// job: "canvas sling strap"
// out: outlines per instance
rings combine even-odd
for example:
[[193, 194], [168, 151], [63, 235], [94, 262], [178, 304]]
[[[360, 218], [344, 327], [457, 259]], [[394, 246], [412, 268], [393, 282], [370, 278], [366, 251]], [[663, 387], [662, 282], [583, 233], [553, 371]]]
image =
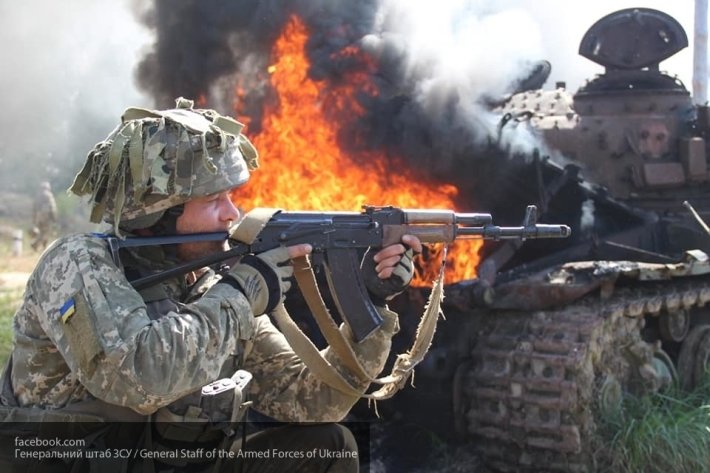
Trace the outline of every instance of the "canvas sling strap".
[[[417, 364], [422, 361], [429, 349], [434, 335], [439, 315], [443, 315], [441, 311], [441, 302], [443, 298], [443, 281], [445, 254], [445, 250], [439, 275], [433, 286], [426, 308], [418, 326], [412, 347], [407, 352], [397, 356], [390, 375], [380, 378], [372, 378], [362, 366], [350, 344], [342, 334], [327, 308], [320, 293], [308, 256], [293, 259], [295, 279], [326, 341], [342, 362], [356, 378], [367, 384], [374, 383], [382, 386], [377, 391], [365, 394], [346, 379], [342, 375], [329, 361], [324, 358], [318, 349], [293, 320], [281, 303], [271, 312], [280, 329], [296, 354], [316, 376], [331, 387], [348, 395], [376, 400], [388, 399], [403, 387]], [[259, 208], [249, 212], [232, 233], [232, 238], [250, 245], [278, 209]]]

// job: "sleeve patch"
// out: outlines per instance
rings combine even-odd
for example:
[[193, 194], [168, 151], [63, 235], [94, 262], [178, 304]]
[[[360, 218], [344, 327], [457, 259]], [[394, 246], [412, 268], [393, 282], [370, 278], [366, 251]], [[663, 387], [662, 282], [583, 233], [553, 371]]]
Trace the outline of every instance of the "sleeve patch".
[[72, 297], [67, 300], [59, 310], [59, 315], [62, 322], [66, 324], [75, 312], [76, 308], [74, 297]]
[[95, 324], [95, 320], [82, 293], [78, 293], [73, 296], [74, 315], [69, 318], [67, 323], [63, 324], [64, 332], [67, 338], [68, 346], [76, 360], [79, 369], [86, 373], [91, 373], [95, 368], [94, 358], [99, 354], [103, 352], [100, 336]]

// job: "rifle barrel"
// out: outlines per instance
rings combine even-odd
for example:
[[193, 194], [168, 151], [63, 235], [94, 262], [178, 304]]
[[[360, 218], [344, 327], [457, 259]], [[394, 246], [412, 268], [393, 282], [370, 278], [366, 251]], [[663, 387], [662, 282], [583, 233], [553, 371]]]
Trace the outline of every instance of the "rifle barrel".
[[569, 226], [561, 225], [535, 224], [530, 226], [503, 227], [492, 225], [488, 225], [476, 227], [457, 227], [456, 234], [457, 239], [480, 238], [495, 240], [504, 239], [524, 239], [528, 238], [532, 239], [549, 238], [566, 238], [572, 233]]

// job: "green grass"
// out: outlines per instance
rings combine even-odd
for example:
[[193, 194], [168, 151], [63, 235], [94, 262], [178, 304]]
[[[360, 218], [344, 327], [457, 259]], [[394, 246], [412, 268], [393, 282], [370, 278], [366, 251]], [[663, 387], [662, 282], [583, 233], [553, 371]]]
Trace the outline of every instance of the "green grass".
[[702, 384], [689, 393], [674, 389], [664, 393], [660, 393], [639, 398], [629, 398], [625, 400], [623, 407], [617, 415], [608, 417], [600, 430], [609, 450], [609, 466], [599, 471], [611, 471], [623, 473], [650, 473], [657, 472], [698, 473], [710, 471], [710, 374]]
[[23, 292], [22, 288], [9, 291], [0, 290], [0, 371], [2, 371], [12, 349], [13, 339], [12, 321], [14, 313], [21, 302]]
[[[13, 341], [13, 315], [21, 303], [24, 287], [14, 283], [5, 284], [0, 281], [0, 372], [2, 371], [12, 349]], [[27, 273], [31, 272], [40, 254], [30, 249], [28, 238], [25, 237], [24, 253], [20, 256], [13, 256], [11, 244], [6, 238], [0, 238], [0, 273], [10, 272], [15, 273]], [[0, 224], [7, 224], [7, 222], [0, 222]]]

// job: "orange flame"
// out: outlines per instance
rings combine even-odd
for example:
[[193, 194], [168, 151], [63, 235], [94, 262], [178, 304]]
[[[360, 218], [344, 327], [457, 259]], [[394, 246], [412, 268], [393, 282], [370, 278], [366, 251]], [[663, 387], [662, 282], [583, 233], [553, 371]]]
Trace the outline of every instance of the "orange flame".
[[[337, 135], [344, 123], [337, 124], [330, 118], [333, 111], [348, 111], [351, 116], [363, 113], [354, 97], [356, 92], [376, 93], [367, 81], [368, 74], [353, 74], [347, 78], [347, 82], [327, 90], [308, 77], [309, 62], [305, 54], [307, 30], [300, 20], [293, 18], [277, 41], [273, 53], [275, 61], [269, 68], [271, 83], [278, 95], [278, 104], [267, 108], [263, 119], [262, 132], [252, 138], [259, 151], [263, 167], [254, 173], [248, 184], [234, 192], [235, 201], [255, 207], [276, 207], [292, 210], [320, 210], [361, 211], [364, 204], [391, 205], [404, 208], [428, 208], [451, 209], [458, 191], [453, 185], [429, 184], [409, 170], [403, 162], [395, 168], [384, 156], [362, 151], [347, 156], [338, 146]], [[446, 282], [474, 278], [479, 258], [480, 240], [456, 241], [452, 246], [447, 263]], [[418, 261], [414, 285], [428, 285], [435, 279], [442, 247], [435, 245], [428, 249], [427, 261]], [[356, 55], [360, 53], [355, 48], [343, 50], [340, 54]]]

